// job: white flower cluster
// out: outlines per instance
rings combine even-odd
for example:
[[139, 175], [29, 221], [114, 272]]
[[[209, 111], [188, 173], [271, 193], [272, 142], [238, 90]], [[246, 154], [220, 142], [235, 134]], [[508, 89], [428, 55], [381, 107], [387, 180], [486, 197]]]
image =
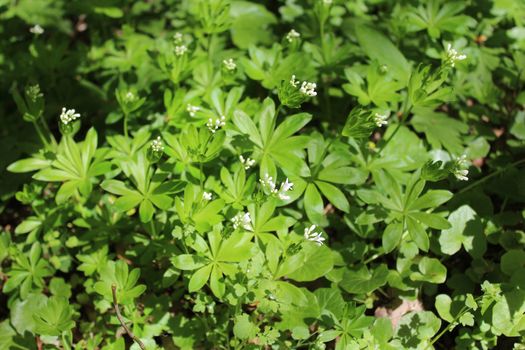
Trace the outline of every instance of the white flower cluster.
[[40, 35], [44, 33], [44, 29], [38, 24], [35, 25], [28, 30], [33, 34], [38, 35]]
[[252, 227], [250, 214], [241, 212], [242, 213], [239, 213], [234, 217], [231, 220], [233, 224], [234, 229], [236, 229], [239, 227], [241, 227], [248, 231], [253, 231], [253, 227]]
[[379, 113], [375, 113], [374, 117], [374, 121], [378, 128], [388, 124], [388, 120], [387, 122], [388, 117], [389, 116], [385, 115]]
[[293, 29], [292, 29], [287, 33], [286, 38], [286, 40], [290, 43], [291, 43], [296, 39], [300, 38], [300, 33]]
[[264, 190], [268, 192], [272, 195], [276, 195], [279, 199], [284, 200], [289, 200], [290, 196], [286, 193], [293, 189], [293, 183], [289, 182], [288, 178], [286, 178], [285, 182], [281, 183], [280, 189], [277, 189], [277, 186], [272, 177], [267, 174], [265, 174], [264, 178], [259, 180]]
[[253, 166], [254, 164], [255, 166], [255, 160], [254, 160], [250, 158], [249, 157], [245, 158], [241, 155], [239, 157], [240, 162], [243, 164], [245, 170], [247, 170]]
[[202, 197], [203, 200], [207, 201], [211, 201], [212, 199], [212, 193], [207, 192], [203, 192]]
[[[303, 81], [299, 89], [302, 94], [311, 97], [317, 96], [317, 92], [315, 90], [317, 86], [316, 83], [306, 82], [308, 81]], [[294, 75], [293, 74], [289, 82], [292, 86], [297, 88], [299, 85], [300, 81], [296, 80], [296, 76]]]
[[315, 225], [311, 225], [310, 227], [304, 229], [304, 236], [306, 240], [314, 242], [319, 246], [323, 245], [323, 241], [325, 241], [325, 239], [320, 232], [315, 232], [313, 231], [317, 228], [316, 227]]
[[75, 112], [75, 109], [67, 109], [64, 107], [63, 106], [62, 111], [60, 118], [61, 122], [66, 125], [71, 122], [79, 118], [80, 118], [80, 114]]
[[304, 81], [303, 81], [301, 86], [300, 88], [300, 92], [305, 95], [308, 96], [313, 97], [317, 95], [317, 92], [315, 91], [316, 85], [316, 83], [312, 83]]
[[457, 159], [456, 159], [453, 173], [456, 178], [461, 181], [468, 181], [468, 175], [469, 171], [467, 170], [468, 166], [465, 155], [462, 155], [462, 156]]
[[174, 49], [176, 57], [177, 56], [181, 56], [185, 54], [188, 50], [186, 46], [184, 45], [179, 45], [174, 47], [176, 48]]
[[219, 129], [224, 126], [225, 126], [225, 116], [221, 116], [221, 117], [214, 120], [211, 118], [209, 118], [207, 123], [206, 125], [211, 132], [214, 133]]
[[197, 112], [202, 108], [198, 106], [194, 106], [190, 104], [188, 104], [186, 109], [189, 114], [191, 117], [195, 117], [196, 113]]
[[237, 66], [233, 59], [231, 58], [223, 60], [223, 63], [226, 69], [231, 71], [235, 70]]
[[163, 143], [160, 136], [158, 136], [155, 140], [151, 141], [150, 146], [153, 152], [162, 152], [164, 149]]
[[454, 48], [453, 49], [450, 43], [449, 43], [446, 50], [447, 60], [451, 66], [452, 67], [454, 67], [456, 61], [460, 61], [466, 59], [467, 57], [466, 55], [458, 53]]

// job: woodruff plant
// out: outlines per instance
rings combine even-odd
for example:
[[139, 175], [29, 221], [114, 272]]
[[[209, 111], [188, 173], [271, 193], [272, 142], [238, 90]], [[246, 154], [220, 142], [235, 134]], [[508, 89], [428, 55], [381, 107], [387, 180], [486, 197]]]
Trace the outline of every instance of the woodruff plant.
[[0, 242], [0, 349], [342, 349], [521, 348], [525, 330], [523, 229], [525, 121], [522, 67], [525, 63], [520, 6], [496, 1], [479, 4], [441, 0], [405, 2], [304, 0], [271, 2], [217, 0], [136, 2], [118, 1], [106, 4], [39, 0], [15, 2], [0, 20], [0, 71], [6, 75], [12, 97], [0, 100], [0, 108], [19, 119], [5, 127], [26, 144], [9, 157], [7, 171], [16, 174], [3, 209]]

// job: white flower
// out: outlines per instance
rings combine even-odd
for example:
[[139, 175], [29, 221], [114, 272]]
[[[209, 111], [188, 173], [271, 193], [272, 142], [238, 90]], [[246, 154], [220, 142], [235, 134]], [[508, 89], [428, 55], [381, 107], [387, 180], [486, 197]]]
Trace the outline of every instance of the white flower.
[[164, 149], [163, 143], [160, 136], [158, 136], [155, 140], [151, 141], [150, 146], [153, 152], [162, 152]]
[[252, 159], [248, 157], [246, 159], [241, 155], [239, 156], [240, 162], [244, 165], [244, 169], [247, 170], [252, 167], [255, 163], [255, 160]]
[[388, 117], [387, 115], [383, 115], [378, 113], [375, 113], [374, 117], [374, 121], [377, 126], [377, 127], [381, 127], [388, 124], [388, 120], [387, 122]]
[[282, 183], [279, 189], [277, 189], [277, 186], [272, 177], [267, 174], [265, 174], [264, 178], [259, 180], [264, 190], [271, 195], [276, 195], [279, 199], [284, 200], [289, 200], [290, 196], [286, 193], [292, 189], [294, 183], [289, 182], [288, 178]]
[[300, 92], [305, 95], [308, 96], [312, 97], [317, 95], [317, 92], [315, 91], [316, 85], [316, 83], [312, 83], [304, 81], [303, 81], [301, 86], [300, 88]]
[[224, 64], [226, 69], [231, 71], [235, 70], [237, 66], [233, 59], [231, 58], [223, 60], [223, 64]]
[[212, 193], [207, 192], [203, 192], [202, 197], [203, 200], [207, 201], [211, 201], [212, 199]]
[[209, 118], [207, 123], [206, 125], [211, 132], [214, 133], [219, 129], [224, 126], [225, 126], [225, 116], [221, 116], [221, 117], [214, 120], [211, 118]]
[[293, 185], [294, 184], [290, 182], [289, 183], [288, 178], [286, 178], [285, 182], [281, 183], [281, 185], [280, 189], [278, 193], [278, 197], [282, 200], [289, 200], [290, 198], [290, 196], [285, 193], [291, 190], [292, 190]]
[[260, 182], [263, 188], [263, 189], [272, 194], [277, 193], [276, 185], [274, 181], [273, 182], [273, 177], [270, 176], [266, 173], [263, 179], [259, 179]]
[[197, 114], [195, 113], [199, 111], [202, 108], [198, 106], [194, 106], [190, 104], [188, 104], [186, 109], [190, 116], [193, 117]]
[[300, 33], [296, 31], [293, 29], [292, 29], [287, 33], [286, 38], [286, 40], [291, 43], [296, 39], [300, 38]]
[[290, 84], [295, 87], [297, 87], [300, 82], [294, 78], [296, 78], [295, 74], [294, 76], [293, 74], [290, 80]]
[[454, 67], [456, 61], [460, 61], [466, 59], [467, 57], [466, 55], [458, 53], [454, 48], [453, 49], [450, 43], [449, 43], [446, 50], [447, 60], [451, 67]]
[[320, 232], [315, 232], [313, 231], [317, 228], [316, 227], [315, 225], [311, 225], [310, 227], [304, 229], [304, 236], [306, 240], [314, 242], [319, 246], [323, 245], [323, 241], [325, 241], [325, 239]]
[[465, 155], [462, 155], [462, 156], [456, 159], [455, 162], [454, 167], [453, 174], [458, 180], [463, 181], [468, 181], [468, 175], [469, 171], [467, 170], [468, 166]]
[[79, 118], [80, 118], [80, 114], [75, 112], [75, 109], [67, 109], [64, 107], [63, 106], [62, 111], [60, 118], [61, 122], [66, 125], [71, 122]]
[[173, 37], [173, 39], [175, 43], [175, 44], [179, 44], [182, 43], [183, 38], [183, 34], [179, 32], [176, 32]]
[[252, 227], [250, 214], [241, 212], [242, 213], [239, 213], [234, 217], [231, 220], [233, 224], [234, 229], [236, 229], [239, 227], [241, 227], [249, 231], [253, 231], [253, 227]]
[[181, 56], [185, 54], [188, 50], [186, 46], [185, 45], [181, 45], [179, 46], [175, 46], [175, 55], [177, 56]]
[[44, 29], [38, 24], [35, 25], [29, 29], [30, 32], [36, 35], [39, 35], [44, 33]]

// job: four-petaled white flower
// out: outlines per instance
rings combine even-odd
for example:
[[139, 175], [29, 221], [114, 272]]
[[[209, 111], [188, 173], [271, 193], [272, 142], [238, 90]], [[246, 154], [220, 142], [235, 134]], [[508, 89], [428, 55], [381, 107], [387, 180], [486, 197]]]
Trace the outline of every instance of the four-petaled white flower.
[[250, 158], [249, 157], [245, 158], [241, 155], [239, 157], [240, 162], [243, 164], [245, 170], [247, 170], [252, 167], [255, 163], [255, 160], [254, 160]]
[[40, 35], [44, 33], [44, 29], [38, 24], [35, 25], [28, 30], [33, 34], [38, 35]]
[[237, 66], [233, 59], [231, 58], [223, 60], [223, 63], [226, 69], [231, 71], [235, 70]]
[[209, 118], [207, 123], [206, 125], [211, 132], [214, 133], [219, 129], [224, 126], [225, 126], [225, 116], [221, 116], [221, 117], [214, 120], [211, 118]]
[[175, 50], [174, 48], [175, 54], [177, 56], [181, 56], [185, 54], [188, 50], [186, 46], [184, 45], [178, 45], [180, 46], [175, 46]]
[[75, 112], [75, 109], [67, 109], [64, 107], [63, 106], [62, 111], [60, 118], [61, 122], [66, 125], [71, 122], [79, 118], [80, 118], [80, 114]]
[[207, 192], [203, 192], [202, 196], [203, 200], [207, 201], [211, 201], [212, 199], [212, 193]]
[[163, 143], [160, 136], [158, 136], [155, 140], [151, 141], [150, 146], [152, 151], [155, 152], [162, 152], [164, 149]]
[[286, 40], [291, 43], [296, 39], [300, 38], [300, 33], [293, 29], [292, 29], [287, 33], [286, 38]]
[[293, 186], [293, 183], [289, 182], [288, 178], [286, 178], [285, 182], [281, 183], [281, 185], [280, 189], [278, 193], [278, 197], [282, 200], [289, 200], [290, 198], [290, 196], [286, 194], [288, 191], [292, 190]]
[[455, 67], [455, 62], [463, 60], [467, 58], [467, 56], [463, 54], [458, 53], [457, 50], [454, 49], [450, 43], [448, 43], [446, 51], [447, 61], [450, 65], [451, 67]]
[[291, 197], [286, 193], [293, 189], [293, 183], [289, 182], [288, 178], [282, 183], [279, 189], [277, 189], [277, 185], [274, 181], [272, 177], [267, 174], [263, 178], [259, 180], [264, 190], [271, 195], [276, 195], [279, 199], [284, 200], [289, 200]]
[[465, 155], [462, 155], [462, 156], [455, 160], [454, 168], [453, 173], [456, 178], [461, 181], [468, 181], [468, 175], [469, 171], [467, 170], [468, 166]]
[[311, 225], [311, 226], [304, 229], [304, 236], [306, 240], [314, 242], [319, 246], [323, 245], [323, 241], [325, 241], [325, 239], [320, 232], [315, 232], [313, 231], [317, 228], [316, 227], [315, 225]]
[[236, 229], [239, 227], [241, 227], [248, 231], [253, 231], [253, 227], [252, 227], [250, 214], [241, 212], [242, 213], [239, 213], [234, 217], [231, 220], [233, 224], [234, 229]]
[[190, 104], [188, 104], [186, 109], [190, 116], [193, 117], [197, 114], [195, 113], [199, 111], [202, 108], [198, 106], [194, 106]]
[[387, 122], [388, 117], [389, 116], [385, 115], [379, 113], [375, 113], [374, 117], [374, 121], [378, 128], [388, 124], [388, 120]]
[[313, 97], [317, 95], [317, 92], [315, 91], [316, 85], [316, 83], [306, 82], [308, 81], [303, 81], [301, 86], [300, 88], [300, 92], [305, 95], [308, 96]]

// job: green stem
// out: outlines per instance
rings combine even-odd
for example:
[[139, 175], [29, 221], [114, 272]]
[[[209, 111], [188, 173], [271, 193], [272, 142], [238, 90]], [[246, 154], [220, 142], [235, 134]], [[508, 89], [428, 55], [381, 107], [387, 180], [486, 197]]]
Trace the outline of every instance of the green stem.
[[124, 113], [124, 126], [123, 124], [124, 131], [124, 135], [127, 140], [129, 136], [128, 133], [128, 113]]
[[444, 329], [433, 338], [432, 339], [426, 348], [427, 349], [431, 347], [435, 342], [452, 328], [456, 326], [456, 322], [463, 314], [469, 310], [469, 308], [468, 307], [464, 307], [453, 320], [453, 321], [448, 324]]
[[62, 346], [64, 350], [69, 350], [72, 348], [69, 345], [69, 343], [66, 338], [65, 335], [65, 333], [62, 333], [61, 338], [61, 340]]
[[456, 195], [463, 194], [494, 177], [504, 172], [510, 168], [518, 165], [522, 163], [525, 163], [525, 158], [520, 160], [512, 163], [503, 168], [500, 169], [476, 181], [467, 186], [456, 193]]
[[32, 122], [37, 133], [39, 137], [45, 148], [48, 148], [49, 145], [40, 127], [37, 122], [38, 121], [34, 121]]
[[282, 104], [280, 103], [277, 108], [275, 112], [275, 116], [278, 117], [280, 112], [282, 108]]
[[363, 262], [364, 266], [365, 265], [369, 263], [383, 255], [385, 253], [377, 253], [373, 255], [369, 258], [364, 261]]

